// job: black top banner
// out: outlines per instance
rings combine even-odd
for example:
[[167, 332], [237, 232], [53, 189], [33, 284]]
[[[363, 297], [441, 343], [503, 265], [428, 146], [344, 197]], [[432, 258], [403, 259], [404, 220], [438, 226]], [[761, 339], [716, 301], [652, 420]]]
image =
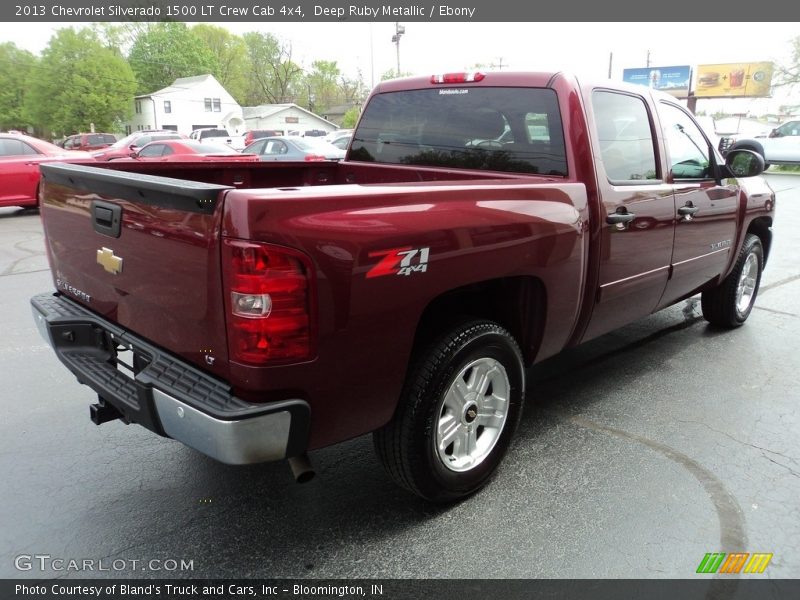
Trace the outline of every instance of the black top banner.
[[[611, 0], [604, 2], [594, 2], [587, 0], [523, 2], [519, 0], [453, 0], [442, 2], [400, 0], [388, 2], [363, 1], [251, 0], [174, 0], [149, 2], [145, 0], [34, 0], [0, 4], [0, 20], [7, 22], [118, 22], [130, 21], [241, 22], [386, 22], [400, 20], [408, 22], [519, 22], [589, 21], [598, 22], [674, 21], [676, 36], [680, 35], [680, 22], [709, 21], [709, 36], [718, 36], [727, 43], [737, 43], [738, 35], [728, 38], [719, 26], [719, 22], [732, 21], [750, 22], [791, 21], [800, 19], [800, 3], [777, 0], [762, 0], [756, 5], [741, 0], [698, 2], [691, 0], [673, 0], [663, 3], [650, 3], [639, 0]], [[755, 42], [742, 38], [742, 44]]]

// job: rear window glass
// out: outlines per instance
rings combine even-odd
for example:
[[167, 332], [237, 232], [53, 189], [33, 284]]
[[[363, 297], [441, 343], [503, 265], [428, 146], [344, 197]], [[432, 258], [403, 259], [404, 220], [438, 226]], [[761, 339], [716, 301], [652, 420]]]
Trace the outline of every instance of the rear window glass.
[[215, 129], [211, 130], [201, 131], [200, 138], [202, 139], [210, 137], [230, 137], [227, 131], [219, 129]]
[[555, 92], [548, 89], [529, 88], [449, 87], [388, 93], [375, 95], [366, 108], [352, 142], [349, 160], [411, 165], [450, 167], [554, 175], [567, 175], [563, 130]]

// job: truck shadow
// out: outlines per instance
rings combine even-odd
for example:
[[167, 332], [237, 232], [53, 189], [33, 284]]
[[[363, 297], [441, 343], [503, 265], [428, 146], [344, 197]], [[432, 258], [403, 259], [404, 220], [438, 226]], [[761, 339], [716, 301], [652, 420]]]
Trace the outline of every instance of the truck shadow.
[[[413, 546], [414, 536], [441, 530], [448, 536], [460, 536], [458, 523], [471, 521], [478, 514], [491, 514], [505, 485], [516, 486], [513, 469], [528, 469], [530, 477], [539, 476], [535, 465], [525, 461], [515, 449], [531, 445], [564, 417], [589, 413], [596, 402], [614, 403], [614, 393], [690, 346], [689, 337], [712, 332], [702, 323], [696, 300], [691, 300], [539, 364], [528, 372], [528, 383], [531, 393], [517, 436], [500, 477], [484, 491], [457, 505], [434, 506], [395, 486], [384, 473], [373, 451], [370, 435], [361, 437], [311, 454], [317, 477], [303, 486], [295, 483], [285, 462], [235, 468], [223, 465], [175, 442], [165, 442], [158, 467], [143, 469], [141, 479], [114, 491], [127, 506], [157, 505], [158, 511], [139, 510], [129, 522], [110, 516], [85, 515], [95, 532], [112, 531], [121, 538], [134, 541], [132, 548], [159, 556], [179, 556], [195, 560], [195, 571], [169, 573], [176, 577], [334, 577], [367, 576], [416, 577], [420, 573], [404, 571], [403, 560], [392, 555], [391, 547], [401, 539], [405, 548]], [[556, 460], [565, 448], [544, 448], [548, 460]], [[426, 538], [427, 546], [437, 542]]]

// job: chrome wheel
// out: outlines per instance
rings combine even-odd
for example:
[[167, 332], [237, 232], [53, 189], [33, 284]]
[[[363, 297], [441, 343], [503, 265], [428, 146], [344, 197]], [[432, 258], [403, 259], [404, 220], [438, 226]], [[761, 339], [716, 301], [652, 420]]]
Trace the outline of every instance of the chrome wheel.
[[739, 315], [745, 315], [751, 305], [756, 288], [759, 269], [759, 261], [758, 257], [755, 253], [751, 252], [747, 257], [743, 266], [738, 282], [736, 296], [736, 308]]
[[444, 466], [454, 472], [464, 472], [477, 466], [491, 453], [503, 430], [509, 412], [509, 396], [511, 387], [507, 372], [500, 362], [491, 358], [480, 358], [466, 365], [455, 378], [442, 399], [434, 441], [437, 453]]

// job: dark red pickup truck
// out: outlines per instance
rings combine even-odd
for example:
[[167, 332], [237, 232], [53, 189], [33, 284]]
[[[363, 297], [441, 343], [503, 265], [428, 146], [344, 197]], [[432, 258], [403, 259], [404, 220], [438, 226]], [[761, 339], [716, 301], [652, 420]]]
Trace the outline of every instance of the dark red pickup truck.
[[730, 152], [725, 163], [688, 112], [672, 98], [642, 87], [584, 83], [562, 73], [454, 74], [381, 83], [370, 95], [345, 161], [336, 163], [68, 164], [43, 165], [41, 210], [56, 291], [32, 298], [35, 320], [62, 362], [100, 397], [91, 414], [97, 424], [113, 419], [137, 423], [229, 464], [289, 459], [300, 478], [310, 474], [306, 452], [373, 431], [376, 450], [393, 479], [416, 494], [437, 501], [453, 500], [478, 490], [497, 468], [519, 421], [525, 393], [525, 367], [700, 292], [704, 316], [713, 324], [729, 328], [742, 324], [750, 313], [770, 247], [775, 196], [760, 176], [764, 159], [748, 150]]

